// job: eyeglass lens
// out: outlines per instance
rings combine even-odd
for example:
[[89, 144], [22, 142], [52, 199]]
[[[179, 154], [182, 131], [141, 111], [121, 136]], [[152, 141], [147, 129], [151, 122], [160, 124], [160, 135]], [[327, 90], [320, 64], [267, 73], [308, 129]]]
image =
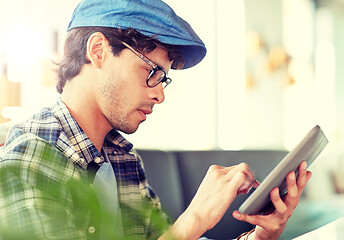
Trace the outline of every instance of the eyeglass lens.
[[150, 76], [147, 82], [149, 86], [151, 86], [152, 87], [158, 85], [161, 81], [164, 89], [169, 83], [170, 82], [165, 80], [167, 80], [166, 77], [165, 72], [161, 70], [156, 70], [158, 71], [153, 72]]

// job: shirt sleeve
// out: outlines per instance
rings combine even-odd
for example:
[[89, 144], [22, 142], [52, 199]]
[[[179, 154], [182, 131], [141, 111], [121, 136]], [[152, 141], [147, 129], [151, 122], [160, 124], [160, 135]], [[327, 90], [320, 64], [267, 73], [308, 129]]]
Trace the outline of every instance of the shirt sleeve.
[[151, 207], [151, 211], [150, 218], [146, 227], [146, 239], [157, 239], [167, 231], [172, 225], [171, 220], [161, 209], [161, 203], [159, 198], [147, 181], [145, 174], [143, 161], [141, 157], [136, 150], [132, 150], [138, 162], [138, 170], [140, 177], [139, 176], [140, 182], [140, 187], [141, 193]]
[[[0, 238], [7, 239], [7, 237], [11, 237], [15, 239], [86, 239], [85, 227], [87, 229], [86, 221], [81, 219], [87, 219], [87, 211], [82, 211], [83, 204], [75, 204], [75, 201], [83, 202], [76, 195], [75, 189], [82, 190], [86, 190], [79, 183], [80, 176], [74, 165], [69, 162], [60, 151], [42, 140], [28, 140], [17, 144], [8, 149], [5, 148], [0, 163]], [[75, 188], [77, 182], [79, 188]]]

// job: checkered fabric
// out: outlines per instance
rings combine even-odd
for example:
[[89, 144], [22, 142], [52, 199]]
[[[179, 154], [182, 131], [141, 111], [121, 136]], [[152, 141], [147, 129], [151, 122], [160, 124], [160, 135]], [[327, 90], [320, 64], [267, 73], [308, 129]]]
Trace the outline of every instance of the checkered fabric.
[[[12, 128], [0, 156], [0, 238], [14, 235], [20, 239], [21, 233], [25, 239], [78, 239], [97, 238], [99, 231], [96, 226], [100, 216], [96, 198], [92, 190], [93, 187], [89, 178], [91, 175], [88, 167], [92, 164], [102, 165], [105, 160], [102, 155], [96, 148], [74, 119], [61, 99], [58, 99], [55, 105], [50, 108], [45, 108], [25, 122]], [[169, 225], [167, 218], [160, 209], [160, 201], [147, 183], [141, 158], [133, 149], [133, 146], [116, 131], [112, 129], [105, 139], [103, 148], [107, 154], [115, 173], [118, 187], [118, 192], [124, 225], [124, 230], [129, 239], [156, 239]]]

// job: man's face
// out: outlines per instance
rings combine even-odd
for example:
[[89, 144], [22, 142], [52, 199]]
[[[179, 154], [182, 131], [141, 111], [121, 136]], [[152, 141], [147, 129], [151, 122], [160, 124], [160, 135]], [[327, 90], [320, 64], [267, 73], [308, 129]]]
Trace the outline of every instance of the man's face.
[[[140, 124], [146, 120], [146, 116], [151, 113], [154, 105], [164, 102], [164, 93], [161, 83], [155, 87], [151, 88], [146, 85], [146, 81], [151, 67], [145, 62], [128, 49], [124, 49], [119, 56], [115, 56], [110, 52], [107, 53], [107, 59], [103, 69], [103, 79], [100, 80], [97, 91], [98, 94], [97, 99], [99, 108], [114, 129], [122, 131], [129, 134], [135, 132]], [[171, 63], [168, 58], [167, 51], [157, 47], [155, 50], [145, 55], [155, 63], [162, 67], [167, 73], [171, 67]]]

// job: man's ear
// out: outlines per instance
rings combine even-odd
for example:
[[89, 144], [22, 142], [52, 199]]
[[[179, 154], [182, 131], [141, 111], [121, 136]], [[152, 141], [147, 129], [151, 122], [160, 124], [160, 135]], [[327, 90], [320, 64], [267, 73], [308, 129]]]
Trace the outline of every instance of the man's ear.
[[87, 44], [87, 57], [91, 62], [94, 67], [99, 68], [101, 67], [102, 63], [104, 60], [105, 53], [105, 49], [108, 45], [108, 41], [105, 36], [102, 33], [98, 32], [94, 32], [89, 38]]

